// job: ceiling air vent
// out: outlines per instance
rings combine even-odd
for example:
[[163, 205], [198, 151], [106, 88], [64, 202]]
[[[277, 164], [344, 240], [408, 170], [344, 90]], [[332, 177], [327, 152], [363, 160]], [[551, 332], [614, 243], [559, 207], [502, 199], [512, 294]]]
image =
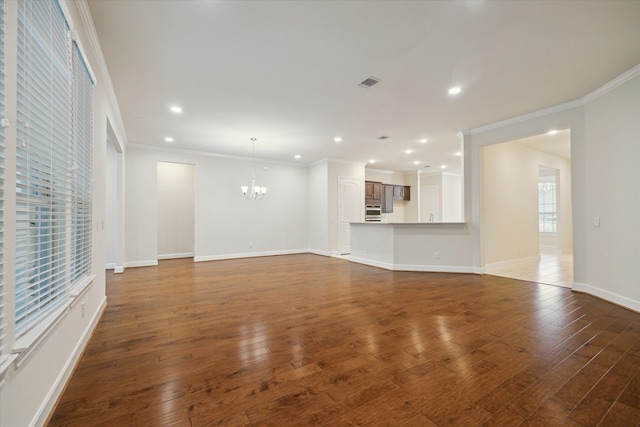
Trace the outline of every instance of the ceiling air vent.
[[380, 136], [376, 139], [385, 140], [383, 139], [388, 139], [389, 137], [390, 136], [383, 135], [381, 136]]
[[369, 76], [369, 77], [358, 84], [359, 87], [365, 88], [369, 88], [375, 85], [381, 81], [381, 80], [375, 77]]

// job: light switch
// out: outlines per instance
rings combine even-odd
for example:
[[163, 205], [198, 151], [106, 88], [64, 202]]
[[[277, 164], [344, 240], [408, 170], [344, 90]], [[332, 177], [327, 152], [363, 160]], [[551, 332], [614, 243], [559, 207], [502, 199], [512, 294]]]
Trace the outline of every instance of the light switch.
[[595, 215], [592, 219], [592, 225], [595, 227], [600, 227], [600, 217], [595, 217]]

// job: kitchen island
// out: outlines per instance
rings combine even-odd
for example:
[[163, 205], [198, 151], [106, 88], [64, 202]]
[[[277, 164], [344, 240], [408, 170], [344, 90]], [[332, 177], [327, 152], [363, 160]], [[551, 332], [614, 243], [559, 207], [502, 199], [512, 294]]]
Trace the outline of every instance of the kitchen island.
[[481, 273], [480, 268], [474, 266], [471, 231], [467, 223], [395, 223], [373, 222], [355, 222], [351, 224], [351, 251], [349, 257], [351, 261], [396, 271], [454, 272], [459, 273]]

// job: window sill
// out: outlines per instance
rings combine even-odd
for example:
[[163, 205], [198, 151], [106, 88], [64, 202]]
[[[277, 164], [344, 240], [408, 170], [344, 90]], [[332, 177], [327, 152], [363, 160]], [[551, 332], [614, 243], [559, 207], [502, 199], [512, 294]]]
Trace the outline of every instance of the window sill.
[[9, 368], [17, 357], [17, 355], [13, 354], [6, 354], [8, 355], [4, 355], [0, 356], [0, 387], [1, 389], [5, 382], [4, 378]]
[[[13, 356], [9, 364], [14, 362], [17, 369], [21, 365], [38, 345], [62, 320], [66, 315], [68, 311], [74, 304], [89, 288], [96, 276], [95, 274], [85, 278], [80, 282], [71, 290], [67, 299], [62, 305], [42, 319], [35, 325], [16, 340], [11, 356]], [[1, 371], [0, 375], [3, 375]]]

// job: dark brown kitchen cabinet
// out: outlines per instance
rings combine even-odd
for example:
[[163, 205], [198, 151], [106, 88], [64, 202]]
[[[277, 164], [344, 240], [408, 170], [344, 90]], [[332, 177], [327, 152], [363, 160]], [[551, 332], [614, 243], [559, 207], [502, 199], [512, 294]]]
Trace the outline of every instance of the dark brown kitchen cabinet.
[[365, 181], [365, 204], [372, 205], [381, 205], [382, 201], [382, 182]]
[[396, 200], [400, 200], [409, 201], [410, 199], [410, 186], [406, 186], [396, 185], [394, 186], [393, 187], [393, 199]]
[[395, 186], [383, 184], [382, 187], [382, 198], [381, 213], [393, 213], [393, 202]]

